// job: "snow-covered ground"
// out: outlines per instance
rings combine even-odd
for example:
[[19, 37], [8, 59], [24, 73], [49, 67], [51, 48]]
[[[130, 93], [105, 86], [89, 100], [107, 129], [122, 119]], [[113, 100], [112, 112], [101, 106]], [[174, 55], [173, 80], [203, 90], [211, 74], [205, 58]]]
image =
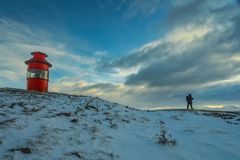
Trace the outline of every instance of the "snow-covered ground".
[[91, 97], [83, 96], [76, 96], [63, 94], [30, 92], [22, 90], [10, 89], [0, 89], [0, 160], [79, 160], [77, 159], [93, 160], [161, 160], [240, 160], [240, 112], [197, 111], [176, 110], [158, 111], [143, 111], [134, 109], [114, 103]]

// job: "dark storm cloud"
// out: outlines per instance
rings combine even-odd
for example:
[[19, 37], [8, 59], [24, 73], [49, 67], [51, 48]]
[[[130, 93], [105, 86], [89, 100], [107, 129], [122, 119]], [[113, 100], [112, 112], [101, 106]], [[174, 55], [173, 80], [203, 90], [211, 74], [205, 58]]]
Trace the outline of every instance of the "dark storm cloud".
[[173, 46], [173, 45], [167, 42], [160, 44], [157, 46], [153, 48], [149, 47], [147, 47], [143, 50], [139, 51], [137, 51], [124, 57], [122, 57], [113, 61], [107, 62], [106, 61], [102, 63], [101, 64], [101, 68], [112, 68], [116, 67], [123, 68], [128, 68], [139, 65], [140, 64], [149, 64], [149, 62], [154, 61], [157, 59], [160, 60], [166, 58], [166, 57], [169, 53], [170, 48], [174, 47]]
[[196, 94], [197, 95], [199, 99], [204, 100], [228, 101], [231, 101], [238, 100], [240, 96], [240, 82], [238, 85], [238, 83], [236, 84], [228, 84], [215, 86], [204, 89], [200, 91], [197, 91]]
[[203, 84], [216, 81], [228, 79], [232, 77], [240, 74], [240, 64], [238, 61], [234, 62], [230, 62], [230, 60], [226, 57], [215, 54], [207, 55], [212, 53], [202, 49], [187, 55], [174, 56], [169, 58], [164, 61], [158, 62], [151, 64], [146, 67], [139, 70], [138, 73], [128, 76], [126, 82], [127, 85], [140, 85], [145, 84], [151, 87], [171, 86], [184, 85], [190, 85], [188, 86], [199, 84]]
[[[232, 62], [232, 64], [228, 66], [228, 62], [226, 63], [219, 59], [214, 60], [210, 59], [209, 53], [202, 49], [196, 53], [197, 51], [193, 53], [186, 55], [175, 56], [171, 57], [166, 60], [161, 62], [157, 62], [146, 67], [141, 69], [137, 74], [133, 74], [127, 77], [126, 85], [137, 85], [146, 84], [151, 87], [158, 86], [166, 86], [185, 85], [189, 85], [202, 84], [228, 78], [237, 74], [240, 74], [240, 64]], [[204, 53], [201, 52], [206, 52]]]
[[[190, 85], [202, 84], [222, 80], [227, 79], [240, 74], [240, 65], [239, 61], [235, 61], [231, 60], [231, 57], [238, 55], [240, 51], [239, 48], [239, 41], [231, 38], [235, 31], [234, 28], [231, 31], [227, 30], [220, 33], [214, 32], [207, 34], [199, 44], [197, 48], [187, 50], [187, 51], [181, 54], [176, 54], [168, 57], [164, 59], [156, 61], [146, 66], [141, 68], [138, 72], [127, 77], [126, 84], [129, 85], [139, 85], [146, 84], [151, 87], [171, 86], [180, 85]], [[156, 49], [159, 49], [159, 53], [161, 53], [161, 49], [159, 45]], [[154, 55], [151, 51], [150, 53], [144, 55]], [[233, 27], [237, 24], [233, 23]], [[226, 45], [229, 47], [224, 47]], [[154, 57], [157, 59], [157, 56]]]

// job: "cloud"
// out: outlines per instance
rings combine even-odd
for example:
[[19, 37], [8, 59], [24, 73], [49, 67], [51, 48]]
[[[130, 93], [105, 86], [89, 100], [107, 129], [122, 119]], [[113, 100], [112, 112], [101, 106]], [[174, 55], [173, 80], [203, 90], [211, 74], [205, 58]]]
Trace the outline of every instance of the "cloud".
[[150, 17], [158, 13], [159, 13], [159, 11], [164, 9], [169, 3], [168, 1], [164, 0], [158, 1], [160, 0], [121, 0], [117, 1], [113, 0], [99, 0], [97, 1], [100, 8], [104, 10], [109, 9], [113, 9], [118, 12], [121, 12], [123, 20], [131, 20], [136, 18], [145, 19]]
[[207, 22], [206, 24], [198, 25], [190, 24], [188, 25], [183, 27], [179, 27], [166, 34], [166, 36], [157, 40], [150, 42], [135, 50], [131, 53], [125, 56], [115, 60], [109, 62], [109, 61], [102, 62], [101, 65], [102, 68], [121, 68], [130, 69], [134, 68], [138, 70], [140, 67], [149, 65], [149, 64], [166, 60], [169, 57], [173, 55], [177, 55], [187, 51], [199, 45], [199, 44], [195, 42], [197, 41], [201, 42], [205, 35], [209, 33], [209, 32], [215, 28], [210, 27], [212, 26], [211, 22]]
[[[238, 94], [233, 95], [234, 87], [227, 90], [221, 85], [239, 84], [240, 66], [239, 60], [240, 48], [239, 29], [240, 11], [238, 6], [233, 2], [220, 1], [219, 3], [207, 1], [199, 1], [193, 0], [173, 6], [163, 26], [171, 27], [171, 30], [163, 37], [142, 46], [123, 57], [107, 62], [101, 63], [101, 67], [111, 69], [118, 74], [124, 73], [126, 77], [125, 86], [133, 89], [126, 93], [132, 96], [134, 89], [143, 87], [142, 92], [135, 93], [136, 99], [147, 100], [152, 102], [152, 104], [167, 105], [179, 102], [184, 103], [183, 99], [185, 94], [192, 92], [198, 96], [200, 101], [208, 100], [213, 101], [220, 99], [227, 101], [239, 101]], [[211, 96], [207, 93], [213, 93], [217, 92]], [[211, 87], [211, 91], [206, 89]], [[202, 91], [201, 95], [198, 91]], [[228, 93], [227, 97], [224, 93]], [[202, 97], [205, 93], [206, 97]]]
[[67, 49], [67, 44], [60, 41], [62, 40], [56, 41], [53, 35], [45, 30], [39, 27], [32, 25], [25, 24], [8, 18], [0, 17], [0, 48], [1, 64], [0, 62], [1, 87], [4, 87], [7, 81], [12, 81], [11, 85], [15, 83], [16, 86], [21, 86], [22, 88], [25, 84], [25, 78], [27, 66], [23, 62], [31, 57], [30, 53], [34, 51], [39, 51], [47, 53], [49, 55], [48, 60], [54, 65], [51, 69], [50, 76], [50, 80], [56, 80], [60, 77], [63, 77], [69, 75], [80, 76], [84, 79], [91, 77], [95, 77], [96, 79], [96, 74], [93, 68], [96, 64], [99, 56], [93, 57], [87, 56], [81, 53], [76, 53]]
[[[228, 83], [215, 85], [210, 87], [207, 87], [201, 90], [197, 91], [196, 92], [199, 98], [205, 101], [211, 100], [214, 101], [237, 101], [239, 99], [240, 93], [240, 86], [239, 88], [240, 81], [233, 83]], [[220, 97], [222, 98], [219, 98]]]
[[58, 82], [52, 84], [52, 88], [51, 86], [52, 91], [60, 91], [72, 93], [79, 93], [83, 94], [92, 95], [98, 96], [103, 94], [105, 92], [110, 92], [114, 91], [117, 87], [119, 87], [118, 85], [110, 83], [92, 83], [84, 81], [80, 79], [77, 79], [73, 77], [66, 77], [59, 80], [58, 81]]
[[152, 0], [127, 0], [122, 2], [128, 7], [125, 8], [127, 8], [123, 14], [123, 18], [126, 19], [131, 19], [137, 17], [141, 17], [146, 18], [155, 14], [166, 5], [167, 2], [166, 1]]
[[[139, 72], [128, 76], [127, 80], [127, 84], [133, 84], [141, 81], [150, 82], [149, 84], [154, 84], [150, 81], [157, 81], [161, 86], [161, 81], [164, 83], [174, 83], [175, 77], [179, 78], [180, 82], [184, 83], [188, 79], [194, 82], [205, 82], [205, 78], [210, 80], [227, 78], [239, 73], [238, 67], [238, 63], [231, 61], [228, 56], [232, 56], [239, 53], [238, 46], [238, 40], [231, 38], [239, 30], [234, 27], [238, 25], [237, 13], [239, 13], [233, 5], [229, 5], [228, 7], [232, 7], [232, 14], [223, 12], [215, 17], [211, 17], [212, 15], [202, 18], [206, 21], [200, 24], [192, 22], [182, 26], [178, 26], [163, 38], [149, 43], [136, 51], [124, 57], [103, 65], [104, 66], [116, 68], [130, 68], [138, 66], [141, 66]], [[197, 7], [196, 3], [201, 3], [195, 1], [190, 4]], [[229, 17], [222, 16], [226, 14], [231, 16]], [[227, 58], [228, 62], [221, 61]], [[194, 75], [198, 72], [199, 76]], [[228, 73], [232, 70], [232, 74]], [[207, 74], [215, 74], [211, 76]], [[156, 78], [152, 78], [154, 74]], [[172, 78], [174, 82], [170, 82]], [[209, 73], [204, 71], [209, 70]], [[228, 64], [230, 60], [231, 65]], [[219, 7], [218, 10], [222, 10]], [[175, 9], [173, 12], [177, 12]], [[187, 73], [190, 76], [186, 76]], [[223, 6], [223, 8], [227, 6]]]
[[144, 86], [127, 86], [121, 83], [100, 82], [91, 82], [82, 80], [81, 78], [71, 77], [68, 77], [70, 76], [59, 79], [58, 81], [52, 82], [49, 84], [50, 88], [49, 90], [53, 92], [60, 92], [72, 94], [82, 95], [86, 95], [99, 97], [107, 100], [117, 102], [124, 105], [129, 105], [133, 107], [142, 108], [146, 108], [155, 106], [159, 106], [164, 103], [162, 100], [167, 97], [161, 98], [159, 98], [160, 96], [165, 94], [164, 91], [160, 94], [157, 94], [153, 95], [152, 93], [157, 92], [153, 90], [155, 89], [150, 89], [150, 90]]
[[170, 86], [183, 85], [189, 85], [202, 84], [215, 81], [228, 79], [240, 74], [239, 66], [240, 67], [239, 62], [231, 61], [231, 58], [216, 54], [208, 55], [212, 53], [202, 48], [199, 48], [189, 53], [185, 53], [181, 55], [172, 56], [163, 61], [157, 62], [151, 64], [146, 67], [140, 69], [138, 73], [129, 75], [127, 78], [126, 84], [131, 85], [146, 84], [153, 87], [156, 86], [165, 86], [172, 85]]
[[[190, 2], [183, 5], [181, 3], [177, 5], [174, 2], [173, 5], [175, 5], [172, 10], [167, 17], [166, 22], [168, 26], [184, 25], [191, 21], [191, 23], [198, 23], [204, 20], [202, 15], [203, 15], [205, 11], [204, 7], [208, 7], [204, 5], [206, 3], [205, 0], [197, 1], [199, 0], [193, 0], [195, 1], [190, 1]], [[192, 18], [195, 17], [194, 19]]]
[[[166, 26], [173, 28], [176, 26], [183, 26], [190, 23], [200, 24], [203, 22], [204, 24], [206, 20], [210, 18], [216, 18], [216, 15], [214, 15], [214, 10], [219, 10], [221, 15], [222, 16], [226, 16], [230, 13], [232, 13], [237, 9], [236, 5], [234, 1], [224, 1], [226, 0], [213, 1], [201, 0], [203, 1], [194, 0], [180, 1], [178, 2], [174, 0], [172, 0], [172, 6], [171, 10], [166, 18], [165, 22], [164, 22]], [[226, 8], [230, 8], [235, 10], [223, 10]], [[225, 12], [225, 14], [221, 13]]]
[[65, 77], [59, 80], [50, 84], [50, 91], [56, 92], [60, 92], [73, 94], [82, 95], [96, 96], [107, 100], [112, 101], [118, 102], [124, 104], [129, 104], [131, 97], [127, 94], [126, 93], [128, 89], [127, 87], [120, 83], [99, 82], [93, 82], [85, 81], [79, 78], [73, 77]]
[[203, 107], [210, 110], [215, 110], [220, 111], [218, 110], [223, 111], [238, 111], [239, 113], [240, 109], [240, 106], [231, 104], [222, 105], [220, 104], [213, 104], [204, 106]]

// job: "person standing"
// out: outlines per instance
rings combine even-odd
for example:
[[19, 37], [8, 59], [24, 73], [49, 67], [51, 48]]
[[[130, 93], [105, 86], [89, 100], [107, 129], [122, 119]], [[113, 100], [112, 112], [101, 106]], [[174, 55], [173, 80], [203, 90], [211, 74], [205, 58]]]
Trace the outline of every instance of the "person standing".
[[191, 94], [191, 93], [187, 96], [186, 97], [187, 104], [187, 108], [188, 110], [190, 105], [191, 109], [193, 109], [192, 104], [192, 100], [194, 99]]

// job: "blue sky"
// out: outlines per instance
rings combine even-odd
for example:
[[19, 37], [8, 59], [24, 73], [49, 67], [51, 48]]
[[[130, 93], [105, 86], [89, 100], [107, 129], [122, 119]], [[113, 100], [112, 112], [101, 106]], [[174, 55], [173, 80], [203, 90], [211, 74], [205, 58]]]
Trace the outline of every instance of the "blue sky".
[[240, 14], [239, 1], [231, 0], [214, 0], [210, 1], [204, 0], [184, 0], [180, 1], [174, 0], [83, 0], [79, 1], [71, 0], [45, 0], [39, 1], [21, 0], [1, 0], [0, 5], [0, 87], [7, 87], [26, 88], [26, 66], [23, 62], [29, 58], [32, 51], [42, 51], [49, 55], [48, 59], [53, 65], [50, 71], [49, 91], [77, 94], [84, 94], [96, 96], [127, 105], [135, 106], [139, 108], [185, 108], [185, 95], [191, 92], [195, 98], [196, 107], [238, 107], [240, 94], [240, 50], [239, 46], [240, 36], [239, 28], [240, 24]]
[[[159, 27], [160, 20], [165, 16], [166, 9], [162, 7], [159, 8], [153, 16], [149, 17], [139, 14], [131, 13], [133, 11], [129, 11], [128, 4], [132, 2], [118, 1], [110, 1], [94, 0], [76, 1], [72, 0], [68, 1], [64, 0], [40, 1], [21, 1], [15, 0], [13, 1], [5, 1], [1, 7], [1, 15], [8, 17], [22, 23], [37, 27], [46, 28], [47, 31], [53, 33], [56, 40], [61, 41], [68, 44], [72, 49], [77, 51], [82, 50], [86, 52], [100, 49], [110, 52], [114, 56], [123, 54], [134, 48], [136, 48], [152, 40], [157, 38], [162, 34]], [[163, 3], [168, 3], [163, 1]]]

